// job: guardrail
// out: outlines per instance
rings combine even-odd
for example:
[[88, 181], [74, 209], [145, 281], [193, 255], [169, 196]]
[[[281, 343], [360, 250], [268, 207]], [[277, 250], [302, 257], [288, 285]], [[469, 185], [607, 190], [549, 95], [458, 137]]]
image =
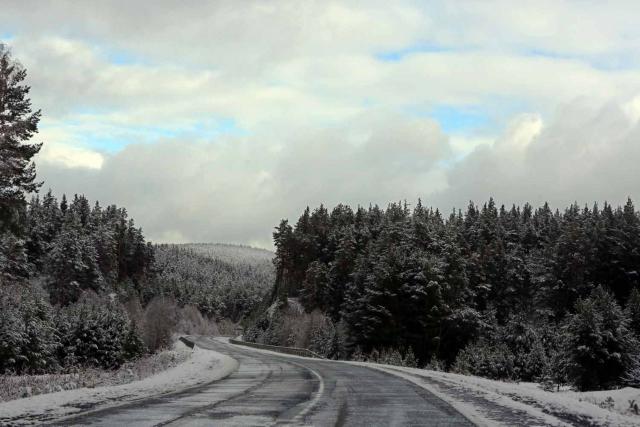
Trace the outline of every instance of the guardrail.
[[195, 343], [190, 339], [184, 336], [181, 336], [180, 338], [179, 336], [179, 340], [184, 343], [187, 347], [192, 348], [194, 347]]
[[293, 355], [307, 357], [315, 358], [324, 359], [322, 356], [310, 350], [302, 348], [277, 346], [262, 344], [255, 343], [237, 340], [235, 339], [229, 339], [229, 342], [233, 344], [262, 349]]

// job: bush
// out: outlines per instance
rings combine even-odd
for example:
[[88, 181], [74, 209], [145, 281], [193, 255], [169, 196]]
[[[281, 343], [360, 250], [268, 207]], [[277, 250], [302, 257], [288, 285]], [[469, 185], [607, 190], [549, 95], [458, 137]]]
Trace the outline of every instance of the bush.
[[136, 357], [143, 353], [144, 348], [137, 332], [124, 309], [116, 302], [85, 294], [77, 303], [63, 308], [59, 311], [57, 319], [57, 328], [61, 337], [61, 346], [59, 352], [59, 358], [65, 366], [91, 366], [112, 369], [117, 368], [129, 358]]
[[502, 343], [493, 344], [482, 340], [471, 344], [464, 348], [457, 357], [453, 366], [453, 372], [469, 375], [475, 375], [492, 379], [505, 380], [512, 380], [517, 378], [515, 366], [515, 357], [506, 344]]
[[346, 358], [346, 353], [344, 339], [346, 332], [343, 324], [334, 324], [331, 319], [318, 310], [308, 313], [288, 308], [278, 310], [274, 309], [270, 316], [267, 312], [257, 319], [243, 334], [246, 341], [272, 345], [306, 348], [311, 350], [326, 358], [338, 359]]
[[0, 373], [13, 373], [17, 374], [26, 373], [41, 373], [53, 371], [58, 367], [56, 353], [60, 345], [58, 334], [54, 327], [53, 316], [51, 308], [39, 290], [30, 288], [25, 285], [13, 285], [3, 284], [0, 294]]
[[588, 298], [579, 300], [576, 304], [576, 312], [568, 320], [566, 327], [566, 353], [568, 357], [567, 371], [570, 382], [580, 391], [604, 389], [617, 385], [621, 377], [631, 364], [632, 350], [636, 344], [635, 338], [628, 327], [628, 320], [612, 295], [602, 287], [597, 287]]
[[219, 336], [220, 333], [216, 323], [209, 319], [204, 317], [196, 307], [192, 306], [185, 306], [178, 311], [178, 322], [175, 330], [186, 334], [209, 335]]
[[374, 348], [368, 356], [363, 356], [359, 349], [357, 349], [352, 356], [351, 360], [364, 361], [375, 363], [407, 367], [417, 367], [417, 361], [414, 353], [411, 348], [404, 352], [398, 349], [386, 348], [379, 351]]
[[177, 325], [177, 306], [172, 298], [156, 297], [147, 305], [144, 311], [142, 332], [144, 341], [147, 347], [150, 351], [154, 352], [162, 348], [166, 348], [170, 345], [172, 335]]

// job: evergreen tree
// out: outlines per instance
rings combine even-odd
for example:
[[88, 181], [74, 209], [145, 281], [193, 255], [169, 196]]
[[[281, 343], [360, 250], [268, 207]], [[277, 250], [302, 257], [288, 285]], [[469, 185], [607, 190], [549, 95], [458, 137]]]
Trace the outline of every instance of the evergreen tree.
[[629, 366], [632, 350], [637, 343], [628, 328], [628, 320], [612, 295], [600, 285], [591, 294], [588, 298], [580, 299], [576, 304], [576, 312], [568, 320], [566, 328], [566, 350], [569, 362], [568, 367], [569, 380], [581, 391], [602, 389], [615, 385]]
[[35, 166], [32, 162], [32, 158], [40, 150], [41, 144], [31, 144], [27, 142], [37, 131], [37, 127], [40, 117], [40, 111], [33, 112], [28, 95], [30, 88], [23, 84], [27, 71], [11, 57], [11, 53], [5, 45], [0, 43], [0, 278], [12, 280], [27, 278], [29, 272], [28, 265], [25, 261], [24, 234], [24, 215], [26, 206], [25, 193], [36, 192], [40, 185], [35, 180]]
[[638, 288], [634, 288], [631, 292], [625, 308], [625, 312], [626, 316], [629, 320], [629, 327], [635, 335], [638, 340], [640, 340], [640, 292]]
[[35, 181], [35, 166], [32, 162], [33, 156], [40, 150], [41, 144], [30, 144], [26, 142], [37, 132], [37, 126], [40, 119], [40, 111], [32, 111], [31, 102], [28, 96], [30, 87], [23, 84], [26, 74], [26, 70], [12, 58], [10, 51], [5, 45], [0, 44], [0, 219], [0, 233], [5, 233], [9, 231], [19, 234], [21, 230], [20, 215], [25, 207], [24, 193], [35, 192], [41, 185]]

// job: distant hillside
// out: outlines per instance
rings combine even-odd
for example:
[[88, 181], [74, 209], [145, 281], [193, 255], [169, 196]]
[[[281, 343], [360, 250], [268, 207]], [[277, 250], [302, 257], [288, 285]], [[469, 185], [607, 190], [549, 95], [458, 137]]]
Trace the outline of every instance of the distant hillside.
[[275, 279], [275, 272], [272, 260], [274, 254], [269, 251], [245, 246], [222, 244], [162, 244], [155, 246], [155, 267], [158, 273], [156, 283], [152, 291], [152, 295], [165, 295], [174, 297], [180, 305], [194, 305], [204, 314], [217, 319], [228, 319], [239, 321], [255, 308], [272, 287]]
[[269, 250], [242, 245], [225, 244], [217, 243], [188, 243], [190, 244], [175, 245], [190, 249], [201, 255], [227, 262], [240, 262], [253, 265], [272, 264], [275, 253]]

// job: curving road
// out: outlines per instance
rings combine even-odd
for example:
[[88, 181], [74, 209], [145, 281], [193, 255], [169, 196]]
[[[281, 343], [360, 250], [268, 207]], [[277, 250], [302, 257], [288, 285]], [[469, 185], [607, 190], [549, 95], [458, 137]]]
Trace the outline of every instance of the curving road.
[[65, 420], [63, 425], [120, 426], [251, 426], [282, 425], [343, 426], [469, 426], [474, 425], [439, 398], [412, 383], [387, 373], [365, 367], [336, 362], [278, 356], [230, 344], [221, 339], [197, 338], [197, 346], [214, 350], [232, 357], [240, 363], [237, 371], [222, 380], [174, 393], [97, 411]]

